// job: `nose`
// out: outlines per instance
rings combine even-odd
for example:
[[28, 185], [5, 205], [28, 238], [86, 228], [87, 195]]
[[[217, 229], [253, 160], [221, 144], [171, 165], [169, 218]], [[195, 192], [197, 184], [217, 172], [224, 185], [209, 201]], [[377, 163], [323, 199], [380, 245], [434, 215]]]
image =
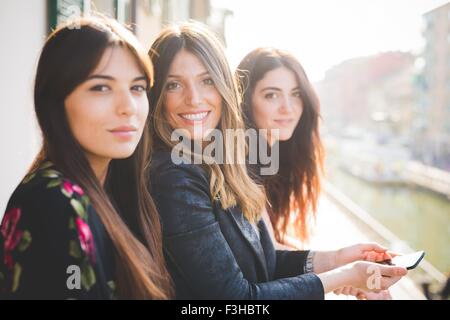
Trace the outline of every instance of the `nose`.
[[282, 101], [281, 99], [280, 112], [283, 113], [288, 113], [292, 112], [293, 108], [293, 104], [290, 98], [285, 96], [284, 95]]
[[188, 105], [196, 107], [202, 104], [203, 96], [201, 90], [194, 84], [190, 84], [192, 85], [189, 85], [186, 91], [185, 99], [185, 103]]
[[127, 89], [123, 90], [122, 89], [118, 95], [116, 103], [118, 115], [127, 115], [127, 116], [135, 114], [137, 111], [137, 104], [131, 92]]

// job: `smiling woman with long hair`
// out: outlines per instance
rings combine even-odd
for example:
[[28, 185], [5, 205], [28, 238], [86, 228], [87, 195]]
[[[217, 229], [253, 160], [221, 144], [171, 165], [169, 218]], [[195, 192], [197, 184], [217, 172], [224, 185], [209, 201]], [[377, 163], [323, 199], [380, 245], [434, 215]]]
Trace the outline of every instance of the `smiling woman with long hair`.
[[164, 299], [170, 297], [170, 282], [163, 258], [160, 226], [157, 212], [146, 187], [148, 179], [146, 168], [151, 148], [147, 126], [148, 108], [147, 92], [153, 82], [153, 69], [147, 55], [130, 32], [114, 20], [98, 17], [77, 20], [54, 31], [47, 40], [40, 56], [35, 83], [35, 110], [43, 137], [43, 146], [32, 167], [10, 198], [1, 226], [0, 245], [0, 298], [71, 299], [147, 298]]

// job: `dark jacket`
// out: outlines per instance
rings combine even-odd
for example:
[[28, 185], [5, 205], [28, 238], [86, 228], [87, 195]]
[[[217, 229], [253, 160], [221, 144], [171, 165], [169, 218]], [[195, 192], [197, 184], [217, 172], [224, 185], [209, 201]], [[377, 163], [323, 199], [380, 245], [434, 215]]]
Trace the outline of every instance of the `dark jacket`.
[[183, 299], [324, 299], [324, 290], [320, 280], [314, 273], [303, 274], [305, 262], [308, 251], [276, 251], [265, 225], [262, 220], [258, 223], [259, 235], [243, 214], [239, 206], [223, 210], [218, 201], [211, 201], [208, 175], [201, 166], [192, 164], [175, 164], [171, 161], [170, 152], [156, 151], [153, 156], [151, 171], [151, 182], [150, 189], [157, 206], [162, 222], [165, 252], [169, 269], [175, 284], [176, 298]]

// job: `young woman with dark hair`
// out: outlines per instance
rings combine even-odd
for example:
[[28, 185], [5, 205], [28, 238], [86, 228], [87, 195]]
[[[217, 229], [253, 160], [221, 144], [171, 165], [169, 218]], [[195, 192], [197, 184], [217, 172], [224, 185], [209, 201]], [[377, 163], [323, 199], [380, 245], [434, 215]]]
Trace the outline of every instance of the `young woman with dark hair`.
[[[253, 172], [255, 178], [264, 184], [269, 203], [268, 212], [276, 240], [283, 244], [286, 234], [290, 231], [292, 236], [301, 240], [307, 240], [309, 235], [308, 226], [317, 208], [317, 203], [320, 192], [324, 153], [319, 133], [320, 109], [319, 100], [301, 65], [295, 57], [288, 53], [274, 48], [260, 48], [251, 52], [242, 60], [237, 69], [237, 75], [242, 93], [242, 110], [245, 116], [247, 127], [258, 129], [275, 129], [279, 131], [279, 172], [274, 175], [260, 176], [257, 171]], [[269, 145], [276, 143], [268, 137], [261, 137], [267, 140]]]
[[[300, 243], [303, 248], [309, 238], [310, 228], [314, 221], [318, 199], [320, 195], [324, 153], [319, 133], [320, 111], [319, 100], [300, 62], [290, 53], [274, 48], [258, 48], [249, 53], [240, 63], [236, 72], [242, 94], [242, 107], [247, 127], [259, 130], [258, 138], [268, 145], [269, 150], [277, 142], [279, 153], [279, 171], [271, 175], [262, 175], [260, 160], [256, 165], [248, 164], [254, 179], [263, 185], [268, 202], [263, 215], [273, 237], [275, 245], [279, 247], [286, 246], [298, 249]], [[363, 243], [331, 251], [309, 251], [307, 259], [312, 272], [319, 273], [326, 272], [358, 260], [383, 260], [390, 257], [385, 248], [375, 243]], [[363, 293], [358, 291], [345, 289], [344, 292]], [[271, 130], [276, 130], [278, 135], [270, 134]]]
[[165, 299], [170, 297], [170, 278], [165, 268], [161, 242], [161, 233], [158, 215], [146, 185], [148, 181], [147, 166], [151, 149], [148, 130], [148, 102], [147, 93], [153, 83], [153, 70], [150, 60], [133, 35], [116, 21], [100, 17], [79, 19], [59, 28], [50, 35], [44, 46], [38, 64], [34, 94], [35, 110], [43, 138], [43, 146], [32, 167], [10, 198], [1, 226], [0, 243], [0, 299], [108, 299], [112, 298]]

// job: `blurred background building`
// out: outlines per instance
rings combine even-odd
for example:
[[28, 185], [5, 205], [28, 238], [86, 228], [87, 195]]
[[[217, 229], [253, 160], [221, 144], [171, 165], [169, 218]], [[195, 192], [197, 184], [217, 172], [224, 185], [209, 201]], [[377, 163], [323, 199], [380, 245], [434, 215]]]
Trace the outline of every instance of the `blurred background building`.
[[423, 15], [424, 25], [423, 36], [425, 44], [423, 51], [419, 53], [403, 52], [385, 52], [372, 56], [352, 58], [328, 70], [323, 80], [316, 84], [322, 102], [324, 117], [333, 121], [325, 121], [326, 128], [333, 134], [344, 135], [348, 134], [365, 135], [371, 134], [379, 142], [396, 140], [411, 150], [411, 158], [427, 165], [450, 171], [450, 2]]
[[423, 14], [422, 49], [415, 51], [386, 51], [371, 55], [350, 58], [328, 69], [323, 79], [314, 84], [320, 98], [323, 121], [322, 135], [326, 145], [327, 157], [327, 181], [414, 248], [427, 248], [427, 258], [439, 269], [445, 272], [450, 271], [450, 255], [439, 248], [446, 246], [450, 237], [450, 4], [449, 2]]
[[315, 85], [321, 98], [323, 117], [331, 120], [325, 122], [328, 130], [335, 134], [362, 134], [360, 132], [371, 133], [381, 140], [400, 138], [407, 139], [412, 119], [416, 93], [413, 82], [415, 57], [410, 53], [404, 52], [386, 52], [377, 55], [350, 59], [328, 70], [323, 80]]
[[420, 143], [415, 150], [418, 157], [425, 163], [445, 169], [450, 171], [450, 3], [446, 4], [428, 12], [424, 16], [425, 28], [423, 34], [426, 44], [421, 57], [423, 64], [422, 66], [421, 99], [419, 118], [415, 128], [420, 139]]

